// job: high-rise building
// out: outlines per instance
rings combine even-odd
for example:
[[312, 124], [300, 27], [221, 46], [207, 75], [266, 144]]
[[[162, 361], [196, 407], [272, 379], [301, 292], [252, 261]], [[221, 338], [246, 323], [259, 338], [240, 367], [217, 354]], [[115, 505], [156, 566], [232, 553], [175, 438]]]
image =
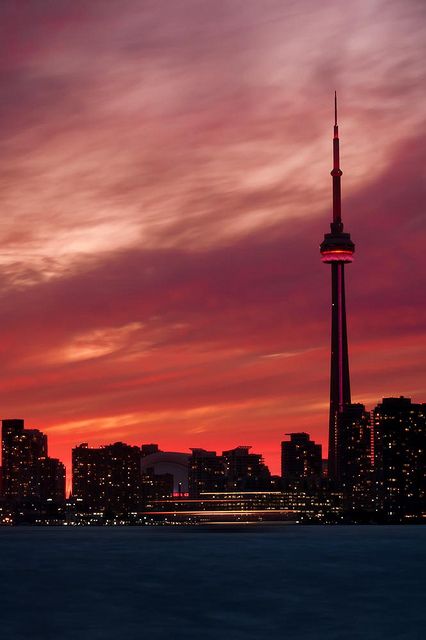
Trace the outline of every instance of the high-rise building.
[[345, 264], [352, 262], [355, 248], [349, 233], [344, 232], [341, 211], [341, 180], [342, 172], [340, 167], [339, 146], [339, 136], [337, 120], [337, 98], [335, 94], [335, 115], [333, 145], [333, 168], [331, 172], [333, 188], [333, 219], [330, 225], [332, 231], [326, 234], [320, 248], [323, 262], [331, 265], [332, 285], [332, 297], [331, 314], [332, 318], [331, 335], [331, 365], [330, 388], [329, 432], [328, 475], [333, 481], [341, 482], [342, 424], [338, 417], [351, 402], [348, 349], [346, 319], [345, 288]]
[[64, 464], [56, 458], [42, 457], [37, 460], [37, 491], [39, 498], [42, 503], [49, 501], [59, 504], [63, 503], [65, 499], [66, 477], [66, 472]]
[[365, 511], [374, 511], [373, 473], [372, 458], [372, 433], [370, 415], [362, 404], [348, 404], [338, 416], [338, 422], [340, 437], [340, 482], [346, 505], [350, 510]]
[[253, 490], [266, 490], [270, 488], [270, 482], [271, 476], [268, 468], [264, 463], [262, 455], [258, 454], [250, 453], [251, 446], [239, 446], [235, 448], [224, 452], [222, 455], [225, 465], [228, 490], [248, 491]]
[[100, 509], [103, 492], [102, 486], [104, 473], [103, 454], [101, 448], [89, 448], [88, 443], [82, 443], [72, 449], [72, 492], [73, 498], [81, 502], [82, 509], [90, 511]]
[[81, 509], [89, 512], [94, 511], [111, 512], [115, 514], [125, 514], [139, 509], [141, 496], [141, 478], [140, 467], [141, 453], [138, 447], [119, 442], [98, 448], [89, 448], [86, 442], [72, 449], [73, 495], [74, 499], [80, 503]]
[[306, 433], [303, 432], [299, 433], [290, 433], [285, 435], [290, 436], [290, 441], [283, 441], [281, 444], [281, 461], [282, 477], [286, 482], [301, 481], [308, 479], [319, 479], [322, 475], [322, 446], [310, 440], [310, 436]]
[[3, 496], [9, 501], [19, 502], [39, 497], [39, 468], [38, 463], [39, 459], [47, 456], [47, 436], [36, 429], [25, 429], [23, 419], [7, 419], [2, 421]]
[[141, 494], [144, 505], [153, 500], [164, 499], [173, 496], [174, 488], [174, 477], [171, 473], [155, 474], [153, 469], [148, 469], [143, 473], [141, 475]]
[[226, 487], [225, 463], [222, 457], [217, 455], [215, 451], [209, 451], [199, 448], [191, 448], [192, 454], [189, 459], [189, 495], [192, 497], [199, 497], [202, 493], [214, 491], [224, 491]]
[[386, 518], [395, 521], [409, 521], [414, 518], [426, 517], [426, 404], [413, 404], [410, 398], [402, 397], [396, 398], [385, 398], [374, 410], [374, 461], [377, 491], [378, 509], [383, 512]]

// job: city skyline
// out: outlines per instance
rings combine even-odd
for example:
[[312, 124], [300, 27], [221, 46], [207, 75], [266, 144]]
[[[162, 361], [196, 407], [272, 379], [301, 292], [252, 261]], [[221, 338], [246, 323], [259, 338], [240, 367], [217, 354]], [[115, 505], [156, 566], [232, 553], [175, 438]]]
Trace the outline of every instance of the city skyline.
[[[3, 362], [0, 391], [3, 418], [20, 417], [49, 435], [51, 454], [70, 465], [70, 447], [86, 439], [94, 445], [120, 440], [134, 444], [158, 440], [166, 449], [232, 447], [246, 441], [262, 452], [273, 473], [280, 467], [279, 443], [285, 433], [306, 431], [327, 450], [329, 351], [328, 277], [318, 260], [318, 242], [331, 210], [329, 129], [332, 91], [338, 88], [344, 145], [344, 218], [357, 242], [356, 266], [350, 272], [349, 323], [353, 401], [372, 407], [382, 397], [403, 394], [420, 403], [426, 397], [422, 257], [424, 223], [420, 210], [425, 195], [419, 170], [423, 158], [421, 75], [421, 7], [400, 2], [385, 10], [380, 1], [367, 8], [361, 2], [343, 10], [332, 2], [328, 11], [304, 1], [299, 8], [311, 17], [292, 40], [291, 31], [300, 15], [289, 6], [271, 2], [263, 14], [254, 6], [242, 17], [227, 1], [219, 8], [208, 2], [205, 16], [190, 1], [191, 12], [139, 10], [136, 2], [126, 2], [119, 15], [112, 4], [81, 7], [30, 8], [26, 17], [2, 8], [9, 35], [4, 41], [1, 119], [5, 152], [1, 166]], [[309, 67], [309, 38], [316, 38], [316, 62]], [[300, 76], [287, 61], [296, 56], [308, 74]], [[357, 39], [356, 20], [365, 21], [363, 42]], [[133, 59], [143, 46], [145, 55], [141, 70]], [[26, 38], [26, 48], [12, 46], [13, 37]], [[376, 73], [362, 74], [366, 64], [373, 65]], [[330, 39], [340, 55], [331, 57]], [[149, 30], [158, 16], [162, 26]], [[142, 46], [139, 36], [152, 33]]]
[[364, 405], [348, 403], [338, 413], [337, 445], [334, 458], [335, 468], [322, 458], [322, 447], [306, 433], [288, 433], [281, 445], [281, 474], [273, 475], [265, 464], [262, 453], [252, 451], [252, 446], [242, 445], [221, 452], [194, 447], [187, 453], [165, 451], [154, 442], [136, 446], [121, 442], [91, 448], [86, 441], [72, 448], [72, 488], [66, 492], [65, 466], [57, 459], [48, 456], [48, 437], [37, 429], [28, 429], [21, 419], [2, 420], [2, 465], [0, 476], [0, 524], [6, 526], [23, 524], [68, 525], [140, 525], [201, 524], [225, 519], [236, 523], [286, 520], [295, 524], [312, 523], [337, 524], [425, 523], [425, 446], [426, 404], [412, 403], [411, 399], [401, 396], [397, 398], [383, 398], [371, 412], [365, 411]]

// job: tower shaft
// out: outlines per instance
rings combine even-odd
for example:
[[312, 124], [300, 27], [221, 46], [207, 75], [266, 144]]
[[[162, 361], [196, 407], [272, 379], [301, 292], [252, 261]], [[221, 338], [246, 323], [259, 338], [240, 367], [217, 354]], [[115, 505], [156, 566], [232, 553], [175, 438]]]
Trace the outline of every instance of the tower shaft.
[[339, 417], [343, 412], [346, 406], [351, 403], [347, 331], [345, 293], [345, 263], [336, 261], [331, 264], [332, 280], [332, 299], [331, 354], [330, 385], [329, 434], [329, 446], [328, 453], [329, 475], [334, 479], [339, 479], [340, 475], [341, 445], [341, 439]]

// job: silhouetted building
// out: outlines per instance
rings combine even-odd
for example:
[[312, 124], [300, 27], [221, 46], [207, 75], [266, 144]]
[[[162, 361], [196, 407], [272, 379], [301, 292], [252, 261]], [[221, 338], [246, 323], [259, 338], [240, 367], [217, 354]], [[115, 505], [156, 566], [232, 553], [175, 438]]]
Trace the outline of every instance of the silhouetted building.
[[173, 478], [173, 492], [178, 493], [188, 493], [189, 454], [185, 453], [169, 451], [159, 451], [144, 455], [141, 458], [141, 474], [152, 473], [159, 476], [170, 474]]
[[227, 484], [228, 490], [250, 491], [257, 490], [266, 490], [270, 488], [270, 480], [271, 476], [268, 468], [264, 463], [262, 455], [258, 454], [250, 453], [251, 446], [238, 446], [236, 448], [223, 452], [222, 456], [225, 464]]
[[225, 465], [222, 457], [217, 455], [215, 451], [209, 451], [199, 448], [191, 448], [192, 454], [189, 460], [189, 495], [192, 497], [198, 497], [201, 493], [211, 491], [224, 491], [226, 487]]
[[378, 510], [383, 512], [388, 520], [408, 521], [426, 514], [426, 404], [412, 404], [411, 399], [402, 397], [396, 398], [384, 398], [374, 411], [374, 452]]
[[332, 318], [331, 337], [331, 363], [330, 386], [328, 477], [339, 484], [341, 466], [339, 457], [342, 450], [341, 442], [342, 438], [341, 430], [342, 426], [339, 416], [351, 402], [345, 297], [345, 264], [351, 263], [355, 247], [348, 233], [344, 232], [341, 214], [341, 174], [339, 152], [339, 137], [337, 121], [337, 98], [335, 98], [335, 116], [333, 146], [333, 168], [331, 172], [333, 188], [333, 220], [330, 225], [331, 233], [326, 233], [320, 248], [323, 262], [331, 265], [332, 285], [332, 293], [331, 314]]
[[142, 457], [155, 454], [156, 453], [160, 452], [158, 444], [143, 444], [141, 447], [141, 453]]
[[2, 421], [2, 447], [3, 481], [3, 494], [8, 501], [19, 502], [39, 497], [39, 474], [38, 459], [47, 456], [47, 436], [36, 429], [25, 429], [23, 419], [7, 419]]
[[373, 471], [372, 460], [372, 432], [370, 415], [362, 404], [348, 404], [338, 416], [340, 436], [338, 461], [339, 465], [339, 477], [347, 508], [359, 511], [374, 511], [374, 503]]
[[320, 478], [322, 474], [322, 446], [310, 440], [310, 436], [306, 433], [290, 433], [285, 435], [290, 436], [290, 441], [283, 441], [281, 444], [281, 462], [282, 478], [286, 481], [302, 481], [308, 479]]
[[122, 514], [138, 510], [140, 506], [141, 490], [140, 460], [141, 456], [140, 448], [119, 442], [98, 448], [89, 448], [85, 442], [72, 450], [73, 496], [75, 500], [79, 501], [83, 510], [108, 512], [113, 515]]
[[171, 473], [156, 474], [152, 468], [149, 468], [143, 473], [141, 477], [142, 494], [143, 504], [146, 505], [149, 501], [167, 498], [172, 496], [174, 492], [174, 477]]
[[59, 504], [63, 503], [65, 499], [66, 477], [66, 472], [64, 464], [57, 459], [48, 457], [40, 457], [37, 462], [37, 493], [41, 502], [51, 501]]

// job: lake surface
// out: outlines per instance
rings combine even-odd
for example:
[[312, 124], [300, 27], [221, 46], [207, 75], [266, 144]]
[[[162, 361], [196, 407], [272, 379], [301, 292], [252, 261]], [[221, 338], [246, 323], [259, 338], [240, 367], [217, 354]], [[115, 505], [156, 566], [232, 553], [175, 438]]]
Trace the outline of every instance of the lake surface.
[[240, 528], [222, 528], [67, 528], [0, 528], [0, 633], [3, 640], [127, 640], [140, 639], [165, 640], [261, 640], [269, 638], [315, 640], [420, 640], [426, 637], [425, 574], [426, 526], [267, 526]]

